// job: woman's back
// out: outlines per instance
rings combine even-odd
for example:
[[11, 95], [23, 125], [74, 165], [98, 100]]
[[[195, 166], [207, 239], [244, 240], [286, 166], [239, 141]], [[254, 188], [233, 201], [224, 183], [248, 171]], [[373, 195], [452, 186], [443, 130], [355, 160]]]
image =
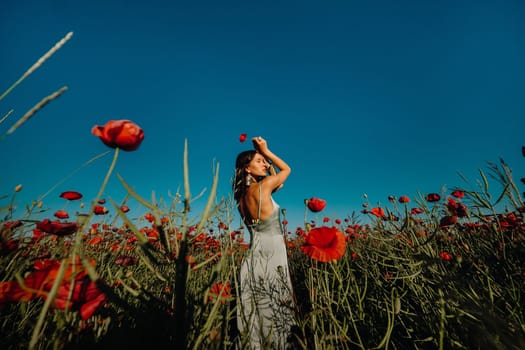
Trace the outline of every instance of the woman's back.
[[[239, 212], [250, 233], [250, 248], [243, 257], [240, 272], [240, 298], [237, 309], [238, 326], [243, 342], [240, 348], [259, 349], [286, 349], [291, 328], [294, 323], [292, 314], [293, 296], [291, 280], [288, 265], [286, 246], [281, 224], [279, 205], [272, 199], [272, 193], [281, 187], [290, 173], [290, 167], [267, 148], [266, 141], [259, 137], [252, 140], [257, 151], [246, 151], [239, 154], [236, 161], [234, 189], [234, 197], [237, 202]], [[279, 173], [270, 171], [270, 161], [279, 169]]]

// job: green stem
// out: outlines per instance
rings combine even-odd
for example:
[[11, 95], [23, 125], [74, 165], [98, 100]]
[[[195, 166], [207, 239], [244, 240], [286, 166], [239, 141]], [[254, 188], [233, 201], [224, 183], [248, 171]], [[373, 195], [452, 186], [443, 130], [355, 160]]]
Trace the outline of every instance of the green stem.
[[110, 177], [115, 167], [118, 158], [119, 152], [119, 147], [115, 148], [113, 159], [111, 164], [101, 186], [97, 195], [92, 202], [89, 212], [85, 220], [77, 233], [75, 244], [73, 251], [73, 256], [75, 256], [79, 249], [80, 245], [82, 241], [82, 234], [85, 230], [91, 219], [93, 215], [94, 209], [98, 201], [101, 197], [104, 192], [107, 185]]
[[41, 334], [41, 332], [44, 322], [45, 317], [49, 308], [54, 300], [58, 292], [59, 287], [64, 276], [65, 271], [67, 263], [67, 260], [62, 260], [61, 264], [57, 273], [56, 279], [55, 280], [43, 306], [38, 319], [30, 340], [29, 347], [30, 350], [35, 348], [37, 342]]

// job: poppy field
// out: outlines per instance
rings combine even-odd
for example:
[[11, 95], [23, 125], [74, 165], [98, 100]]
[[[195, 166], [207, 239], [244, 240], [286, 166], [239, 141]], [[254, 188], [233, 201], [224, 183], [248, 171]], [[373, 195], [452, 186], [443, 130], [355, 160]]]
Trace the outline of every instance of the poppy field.
[[[242, 258], [249, 248], [247, 228], [234, 225], [236, 210], [234, 202], [216, 198], [218, 169], [202, 212], [191, 217], [186, 144], [184, 148], [184, 189], [169, 203], [143, 199], [121, 175], [112, 173], [120, 152], [133, 152], [141, 146], [145, 131], [131, 120], [109, 120], [106, 124], [93, 126], [91, 133], [108, 147], [114, 155], [106, 174], [100, 174], [101, 186], [96, 198], [84, 198], [81, 189], [70, 189], [57, 195], [85, 214], [73, 217], [72, 211], [46, 209], [41, 202], [30, 203], [22, 210], [13, 208], [13, 199], [24, 189], [22, 184], [0, 193], [0, 349], [103, 349], [133, 347], [184, 349], [245, 349], [247, 336], [237, 331], [238, 274]], [[295, 324], [289, 342], [292, 349], [525, 349], [525, 207], [524, 178], [514, 181], [509, 165], [502, 161], [489, 165], [487, 174], [482, 171], [476, 188], [456, 188], [451, 191], [409, 195], [387, 195], [382, 199], [364, 197], [361, 212], [341, 218], [323, 217], [326, 204], [321, 195], [304, 201], [305, 219], [301, 227], [288, 227], [285, 208], [282, 215], [295, 300], [292, 306]], [[131, 218], [129, 203], [116, 203], [108, 194], [107, 182], [111, 176], [117, 176], [128, 195], [146, 214]], [[9, 129], [12, 134], [46, 103], [37, 106]], [[496, 197], [487, 191], [492, 180], [503, 188]], [[43, 212], [47, 218], [37, 220], [32, 217]], [[379, 200], [386, 202], [381, 206], [371, 205]], [[525, 160], [525, 146], [521, 150]]]

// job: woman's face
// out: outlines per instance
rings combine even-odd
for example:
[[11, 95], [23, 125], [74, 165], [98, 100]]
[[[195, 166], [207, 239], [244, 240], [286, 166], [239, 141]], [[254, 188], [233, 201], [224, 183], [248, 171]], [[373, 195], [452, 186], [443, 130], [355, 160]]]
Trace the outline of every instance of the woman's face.
[[251, 161], [246, 168], [246, 172], [256, 177], [261, 176], [266, 176], [268, 173], [269, 168], [269, 164], [266, 160], [261, 154], [257, 153], [256, 153], [254, 157]]

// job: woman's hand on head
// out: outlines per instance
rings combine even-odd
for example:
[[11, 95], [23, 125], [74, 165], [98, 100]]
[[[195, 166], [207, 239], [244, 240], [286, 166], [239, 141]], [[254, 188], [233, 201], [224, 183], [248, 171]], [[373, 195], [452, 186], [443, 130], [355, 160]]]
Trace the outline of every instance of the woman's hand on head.
[[256, 137], [254, 137], [252, 138], [252, 142], [254, 146], [255, 150], [264, 155], [264, 152], [268, 150], [268, 148], [266, 140], [260, 136]]

